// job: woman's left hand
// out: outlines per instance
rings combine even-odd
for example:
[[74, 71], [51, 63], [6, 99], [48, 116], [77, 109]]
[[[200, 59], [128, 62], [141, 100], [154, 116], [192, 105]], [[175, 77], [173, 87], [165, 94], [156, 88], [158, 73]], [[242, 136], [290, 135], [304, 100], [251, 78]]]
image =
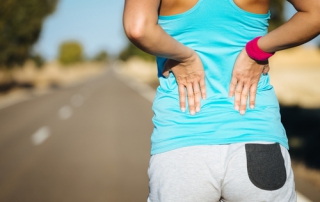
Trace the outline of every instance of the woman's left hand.
[[170, 69], [175, 76], [178, 86], [180, 107], [183, 112], [186, 108], [186, 96], [188, 100], [188, 107], [191, 115], [194, 115], [195, 113], [200, 111], [201, 105], [200, 100], [206, 98], [205, 74], [202, 62], [201, 60], [195, 51], [192, 51], [192, 55], [184, 60], [179, 62], [174, 60], [168, 59], [165, 64], [163, 72], [163, 75], [167, 77], [169, 74]]
[[230, 82], [229, 95], [230, 97], [235, 96], [235, 110], [239, 111], [241, 115], [245, 114], [248, 96], [249, 96], [250, 108], [253, 109], [255, 105], [255, 101], [258, 83], [260, 78], [261, 74], [267, 74], [269, 70], [268, 62], [261, 64], [258, 63], [254, 60], [250, 58], [244, 48], [240, 53], [237, 58], [233, 69], [231, 83]]

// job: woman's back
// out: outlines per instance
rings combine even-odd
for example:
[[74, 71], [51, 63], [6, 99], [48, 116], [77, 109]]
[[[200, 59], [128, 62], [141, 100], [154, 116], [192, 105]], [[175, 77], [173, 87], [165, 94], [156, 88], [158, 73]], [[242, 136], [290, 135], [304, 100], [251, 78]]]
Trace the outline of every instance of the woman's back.
[[[222, 144], [253, 141], [265, 141], [280, 142], [283, 146], [288, 147], [284, 130], [280, 122], [279, 107], [272, 87], [269, 83], [269, 75], [261, 76], [257, 92], [256, 107], [248, 111], [243, 117], [238, 111], [234, 110], [234, 98], [228, 98], [229, 85], [235, 60], [247, 42], [258, 36], [267, 34], [268, 21], [270, 14], [258, 14], [245, 11], [231, 0], [200, 0], [196, 1], [189, 1], [182, 10], [189, 9], [181, 13], [179, 9], [174, 9], [174, 13], [179, 12], [179, 14], [164, 16], [160, 14], [158, 23], [166, 32], [178, 41], [196, 51], [202, 61], [205, 71], [207, 91], [207, 99], [201, 101], [201, 111], [194, 116], [181, 112], [177, 100], [179, 99], [178, 88], [174, 75], [171, 73], [167, 79], [162, 74], [166, 58], [157, 58], [160, 85], [158, 89], [153, 108], [155, 115], [153, 119], [155, 127], [152, 137], [152, 154], [158, 153], [186, 146], [209, 144]], [[165, 0], [160, 7], [165, 9]], [[169, 14], [160, 8], [160, 13]]]

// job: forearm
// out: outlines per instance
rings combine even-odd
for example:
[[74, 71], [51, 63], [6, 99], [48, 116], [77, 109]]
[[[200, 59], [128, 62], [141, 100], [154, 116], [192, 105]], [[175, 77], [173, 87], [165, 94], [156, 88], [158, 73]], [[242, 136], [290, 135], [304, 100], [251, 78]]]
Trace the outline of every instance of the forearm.
[[288, 21], [278, 28], [272, 31], [258, 41], [258, 45], [263, 51], [268, 52], [274, 52], [285, 49], [293, 47], [300, 45], [309, 41], [320, 34], [320, 1], [318, 0], [305, 1], [297, 0], [293, 0], [289, 1], [294, 5], [298, 12]]
[[138, 1], [126, 0], [123, 19], [124, 27], [127, 37], [137, 46], [141, 49], [150, 54], [158, 56], [172, 59], [178, 61], [182, 61], [189, 57], [193, 54], [192, 50], [177, 41], [165, 32], [157, 23], [158, 19], [158, 14], [157, 12], [159, 4], [157, 0]]

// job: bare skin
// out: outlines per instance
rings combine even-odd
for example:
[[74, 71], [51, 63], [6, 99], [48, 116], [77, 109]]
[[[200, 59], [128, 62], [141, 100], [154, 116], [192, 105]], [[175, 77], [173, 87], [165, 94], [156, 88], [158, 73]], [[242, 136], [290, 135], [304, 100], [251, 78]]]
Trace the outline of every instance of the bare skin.
[[[204, 71], [201, 61], [195, 51], [185, 46], [174, 39], [165, 32], [157, 23], [158, 19], [158, 15], [169, 15], [181, 13], [190, 9], [198, 2], [196, 0], [126, 0], [125, 5], [123, 22], [125, 30], [128, 37], [133, 43], [143, 50], [154, 55], [171, 59], [167, 61], [165, 68], [164, 75], [167, 75], [170, 69], [176, 77], [179, 89], [180, 106], [182, 111], [186, 109], [185, 102], [187, 96], [190, 113], [194, 114], [200, 110], [200, 99], [206, 97], [206, 92], [204, 80]], [[267, 52], [273, 52], [289, 48], [300, 45], [310, 40], [320, 34], [320, 0], [310, 0], [306, 1], [296, 0], [288, 0], [296, 8], [297, 12], [290, 20], [278, 28], [264, 36], [258, 42], [259, 48]], [[255, 98], [257, 86], [261, 73], [268, 71], [268, 68], [263, 70], [264, 66], [251, 59], [247, 54], [245, 50], [242, 50], [237, 59], [234, 66], [230, 88], [229, 96], [235, 96], [235, 107], [241, 114], [245, 113], [247, 100], [250, 94], [250, 107], [253, 108], [255, 104]], [[241, 8], [250, 12], [257, 13], [267, 13], [269, 9], [269, 0], [235, 0], [235, 3]], [[187, 95], [184, 93], [187, 88]]]
[[[161, 3], [159, 10], [159, 14], [164, 16], [178, 14], [186, 11], [192, 8], [198, 1], [199, 0], [162, 0]], [[235, 0], [234, 2], [241, 8], [247, 11], [256, 13], [263, 14], [268, 12], [269, 4], [269, 0], [245, 0], [247, 1], [239, 0]]]

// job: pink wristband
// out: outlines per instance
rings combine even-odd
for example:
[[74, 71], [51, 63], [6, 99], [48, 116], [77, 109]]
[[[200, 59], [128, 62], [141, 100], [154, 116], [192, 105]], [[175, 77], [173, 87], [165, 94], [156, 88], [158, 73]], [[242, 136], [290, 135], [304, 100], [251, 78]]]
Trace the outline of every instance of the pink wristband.
[[248, 56], [254, 60], [259, 61], [267, 61], [273, 54], [274, 56], [274, 52], [272, 53], [265, 52], [258, 47], [258, 40], [262, 37], [257, 37], [247, 43], [246, 45], [246, 49]]

